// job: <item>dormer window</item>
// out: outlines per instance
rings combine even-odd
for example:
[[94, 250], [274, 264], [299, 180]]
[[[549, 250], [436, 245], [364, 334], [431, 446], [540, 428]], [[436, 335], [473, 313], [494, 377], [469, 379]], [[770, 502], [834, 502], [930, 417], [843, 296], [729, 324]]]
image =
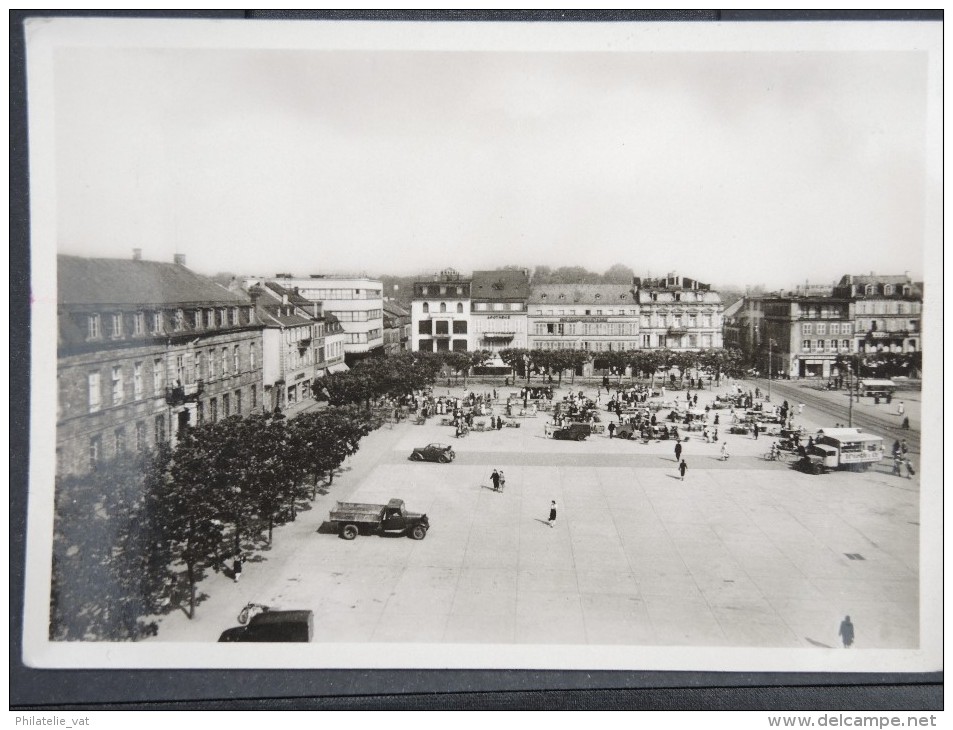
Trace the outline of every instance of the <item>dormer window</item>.
[[561, 293], [560, 293], [558, 297], [561, 300], [565, 299], [565, 294]]
[[427, 295], [428, 293], [428, 288], [427, 286], [423, 286], [422, 288], [421, 286], [421, 294], [423, 295]]
[[144, 312], [136, 312], [133, 318], [134, 332], [134, 336], [140, 336], [144, 334], [145, 326], [145, 316]]
[[904, 285], [902, 289], [902, 293], [904, 297], [910, 296], [911, 292], [911, 287], [908, 285]]
[[872, 296], [875, 292], [875, 286], [871, 284], [872, 285], [867, 285], [865, 288], [865, 295], [868, 296]]
[[184, 324], [184, 311], [181, 309], [177, 309], [174, 314], [173, 325], [175, 331], [182, 331]]
[[547, 298], [547, 294], [546, 293], [542, 293], [540, 296], [541, 299], [545, 299]]
[[152, 333], [157, 334], [162, 331], [162, 315], [161, 311], [156, 311], [152, 313]]
[[121, 338], [123, 333], [122, 320], [122, 314], [117, 312], [111, 315], [111, 326], [110, 335], [112, 339], [116, 339]]
[[203, 315], [202, 310], [194, 310], [192, 313], [193, 325], [193, 329], [198, 330], [202, 328], [203, 319]]
[[88, 339], [99, 339], [101, 336], [101, 331], [100, 314], [92, 314], [87, 317], [88, 334], [87, 335]]
[[894, 286], [890, 284], [886, 284], [885, 286], [884, 284], [884, 294], [889, 296], [894, 294]]
[[210, 329], [214, 328], [215, 324], [215, 313], [213, 309], [208, 309], [210, 310], [206, 310], [205, 315], [206, 328]]
[[597, 300], [601, 298], [601, 294], [597, 293], [595, 295], [595, 299], [597, 299]]

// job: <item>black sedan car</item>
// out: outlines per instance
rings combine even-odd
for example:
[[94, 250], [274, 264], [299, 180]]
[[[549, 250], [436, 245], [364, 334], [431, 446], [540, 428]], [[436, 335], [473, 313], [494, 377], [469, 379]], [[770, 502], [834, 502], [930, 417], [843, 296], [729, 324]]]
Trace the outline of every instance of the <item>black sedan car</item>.
[[443, 463], [449, 463], [455, 458], [455, 454], [451, 446], [444, 444], [436, 443], [432, 443], [424, 447], [415, 448], [411, 454], [410, 459], [416, 461], [431, 461]]

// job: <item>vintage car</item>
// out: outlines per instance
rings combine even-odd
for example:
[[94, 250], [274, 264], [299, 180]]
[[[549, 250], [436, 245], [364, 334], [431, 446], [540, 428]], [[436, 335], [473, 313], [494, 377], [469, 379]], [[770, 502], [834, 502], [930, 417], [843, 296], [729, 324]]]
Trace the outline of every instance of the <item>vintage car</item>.
[[307, 610], [275, 611], [267, 610], [252, 617], [248, 624], [226, 630], [220, 635], [219, 642], [310, 642], [313, 635], [313, 611]]
[[455, 453], [450, 445], [436, 443], [432, 443], [424, 447], [415, 448], [409, 458], [415, 461], [431, 461], [443, 463], [450, 463], [455, 457]]
[[591, 426], [587, 423], [571, 423], [553, 432], [553, 438], [561, 440], [569, 440], [582, 441], [588, 437], [591, 433]]

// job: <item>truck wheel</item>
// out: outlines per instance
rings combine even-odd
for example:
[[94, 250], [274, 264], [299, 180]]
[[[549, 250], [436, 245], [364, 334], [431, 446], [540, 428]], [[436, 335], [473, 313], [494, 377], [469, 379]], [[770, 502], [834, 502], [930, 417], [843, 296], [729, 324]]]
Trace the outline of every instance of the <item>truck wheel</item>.
[[450, 461], [450, 457], [445, 454], [441, 454], [438, 459], [440, 463], [449, 463]]
[[585, 437], [584, 436], [580, 434], [581, 435], [577, 435], [575, 440], [578, 442], [579, 442], [583, 441]]
[[346, 524], [341, 529], [341, 537], [346, 540], [353, 540], [358, 536], [359, 532], [357, 525], [353, 524]]
[[424, 539], [427, 533], [427, 529], [421, 525], [417, 525], [412, 529], [411, 534], [412, 539], [416, 540], [420, 540]]

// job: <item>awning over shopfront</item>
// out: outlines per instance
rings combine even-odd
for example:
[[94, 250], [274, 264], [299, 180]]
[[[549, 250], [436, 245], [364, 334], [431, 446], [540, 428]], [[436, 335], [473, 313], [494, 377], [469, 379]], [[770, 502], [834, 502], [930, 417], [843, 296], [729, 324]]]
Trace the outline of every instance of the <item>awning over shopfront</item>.
[[515, 338], [515, 332], [484, 332], [482, 335], [483, 338], [489, 340], [493, 339], [502, 340], [507, 340]]
[[349, 371], [349, 367], [344, 363], [342, 362], [329, 366], [327, 370], [330, 373]]

